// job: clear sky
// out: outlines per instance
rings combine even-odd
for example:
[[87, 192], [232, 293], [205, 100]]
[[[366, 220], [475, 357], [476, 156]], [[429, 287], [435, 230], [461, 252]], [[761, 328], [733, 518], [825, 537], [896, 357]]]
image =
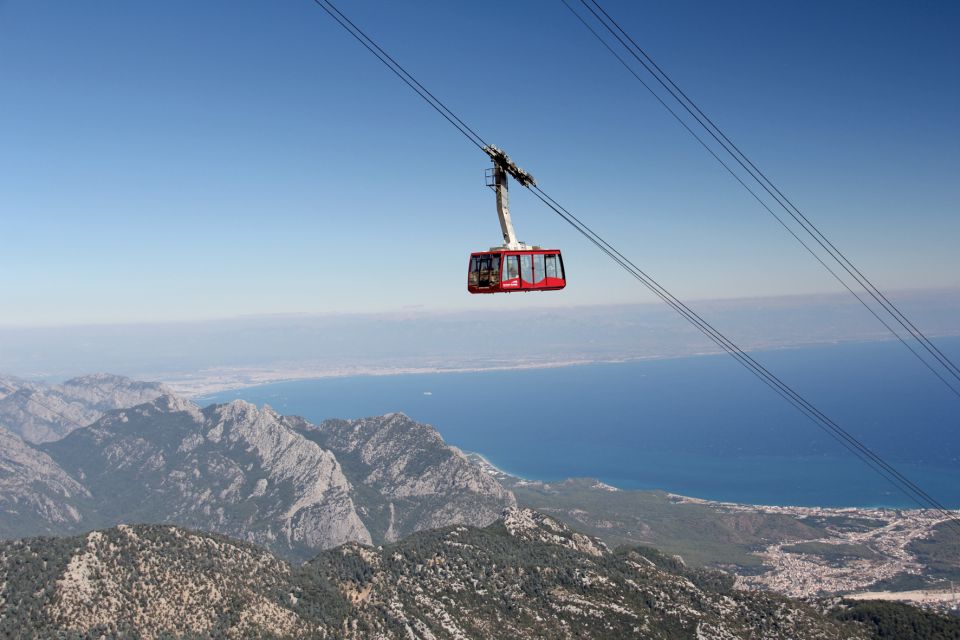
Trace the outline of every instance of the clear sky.
[[[464, 288], [468, 253], [500, 242], [493, 195], [482, 183], [488, 160], [308, 0], [108, 1], [6, 0], [0, 11], [0, 326], [190, 319], [266, 313], [495, 308], [646, 301], [651, 297], [531, 196], [514, 187], [513, 212], [521, 240], [563, 249], [571, 284], [563, 293], [469, 297]], [[715, 2], [606, 0], [605, 6], [700, 105], [881, 288], [895, 290], [960, 286], [960, 37], [960, 4], [952, 2]], [[469, 2], [341, 0], [338, 5], [485, 138], [507, 150], [549, 193], [595, 227], [682, 299], [835, 292], [839, 286], [614, 61], [557, 0]]]

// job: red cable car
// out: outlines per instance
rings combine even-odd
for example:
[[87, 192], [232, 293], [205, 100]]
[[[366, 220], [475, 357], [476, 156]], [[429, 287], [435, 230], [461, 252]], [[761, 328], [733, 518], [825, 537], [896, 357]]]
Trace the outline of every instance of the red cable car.
[[522, 186], [536, 185], [533, 177], [521, 169], [503, 152], [491, 144], [484, 149], [493, 160], [494, 166], [488, 172], [487, 185], [496, 191], [498, 215], [505, 245], [470, 254], [467, 288], [471, 294], [479, 294], [560, 290], [567, 284], [561, 252], [556, 249], [546, 249], [527, 245], [517, 240], [511, 220], [508, 205], [508, 174], [514, 176]]
[[543, 291], [564, 289], [566, 283], [562, 258], [560, 250], [534, 248], [526, 250], [514, 250], [497, 249], [486, 252], [471, 253], [468, 277], [468, 292], [473, 293], [495, 293], [521, 291]]

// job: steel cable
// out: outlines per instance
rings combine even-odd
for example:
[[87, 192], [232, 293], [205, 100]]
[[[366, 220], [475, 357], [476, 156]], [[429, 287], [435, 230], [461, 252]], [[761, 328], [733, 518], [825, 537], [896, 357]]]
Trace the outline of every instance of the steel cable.
[[[960, 519], [942, 504], [880, 457], [862, 442], [820, 411], [814, 405], [768, 370], [632, 262], [600, 236], [536, 185], [527, 186], [542, 202], [633, 277], [639, 281], [664, 302], [692, 324], [708, 338], [732, 356], [775, 392], [841, 443], [850, 452], [923, 508], [929, 508], [941, 515], [952, 526], [960, 532]], [[461, 120], [370, 38], [350, 21], [328, 0], [313, 0], [346, 30], [389, 68], [475, 145], [482, 148], [483, 139]]]
[[817, 252], [794, 231], [787, 222], [770, 207], [717, 152], [706, 143], [673, 108], [668, 105], [663, 99], [593, 28], [584, 18], [571, 7], [567, 0], [560, 0], [581, 23], [647, 90], [661, 105], [784, 229], [880, 323], [956, 396], [960, 399], [960, 389], [948, 380], [902, 336], [842, 278], [825, 262]]
[[[585, 0], [579, 1], [604, 27], [696, 121], [787, 213], [860, 287], [931, 355], [956, 381], [960, 383], [960, 369], [861, 272], [767, 177], [672, 80], [616, 21], [603, 8], [596, 0], [589, 0], [596, 10]], [[852, 295], [893, 335], [921, 362], [956, 395], [960, 398], [960, 390], [943, 376], [859, 295], [755, 193], [690, 127], [589, 24], [566, 0], [560, 0], [590, 32], [657, 100], [756, 200]]]

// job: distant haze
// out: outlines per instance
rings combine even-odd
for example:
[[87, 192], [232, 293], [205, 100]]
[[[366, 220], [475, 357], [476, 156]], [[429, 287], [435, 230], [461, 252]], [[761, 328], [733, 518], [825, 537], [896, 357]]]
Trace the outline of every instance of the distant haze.
[[[58, 379], [93, 371], [104, 371], [172, 383], [183, 392], [195, 393], [274, 380], [338, 375], [535, 366], [714, 353], [718, 349], [670, 309], [662, 305], [647, 304], [480, 312], [302, 315], [251, 317], [187, 323], [110, 325], [0, 330], [0, 371], [29, 378]], [[744, 348], [755, 350], [847, 341], [892, 340], [890, 334], [849, 296], [832, 295], [697, 302], [692, 307]], [[893, 298], [930, 336], [960, 334], [960, 290], [899, 294]]]

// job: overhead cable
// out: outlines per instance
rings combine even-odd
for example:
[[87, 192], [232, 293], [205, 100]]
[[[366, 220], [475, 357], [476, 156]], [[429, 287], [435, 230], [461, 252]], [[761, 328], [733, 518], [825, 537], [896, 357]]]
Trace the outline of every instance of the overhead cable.
[[852, 295], [928, 369], [956, 395], [960, 398], [960, 369], [829, 240], [724, 133], [673, 81], [647, 53], [596, 0], [578, 0], [616, 40], [729, 155], [840, 267], [889, 317], [912, 337], [942, 369], [940, 371], [919, 352], [833, 269], [778, 215], [770, 207], [690, 126], [614, 49], [566, 0], [560, 0], [579, 21], [656, 99], [727, 171], [763, 206], [765, 210]]
[[337, 22], [435, 110], [457, 129], [473, 144], [483, 150], [489, 146], [474, 130], [467, 125], [410, 74], [385, 51], [332, 3], [325, 0], [313, 0]]
[[[950, 510], [874, 452], [858, 439], [820, 411], [815, 406], [758, 362], [632, 262], [588, 226], [561, 205], [538, 186], [531, 184], [526, 187], [549, 208], [617, 264], [683, 317], [708, 338], [733, 357], [775, 392], [800, 411], [852, 453], [921, 507], [932, 509], [943, 517], [953, 527], [960, 531], [960, 519]], [[319, 5], [345, 29], [387, 66], [476, 146], [484, 141], [478, 135], [370, 38], [336, 8], [330, 0], [313, 0]]]
[[536, 186], [532, 190], [539, 199], [626, 271], [677, 312], [708, 338], [729, 354], [763, 382], [856, 456], [893, 484], [904, 494], [919, 505], [930, 507], [946, 518], [960, 533], [960, 520], [952, 512], [871, 450], [862, 442], [820, 411], [811, 403], [724, 335], [633, 263], [584, 223]]

